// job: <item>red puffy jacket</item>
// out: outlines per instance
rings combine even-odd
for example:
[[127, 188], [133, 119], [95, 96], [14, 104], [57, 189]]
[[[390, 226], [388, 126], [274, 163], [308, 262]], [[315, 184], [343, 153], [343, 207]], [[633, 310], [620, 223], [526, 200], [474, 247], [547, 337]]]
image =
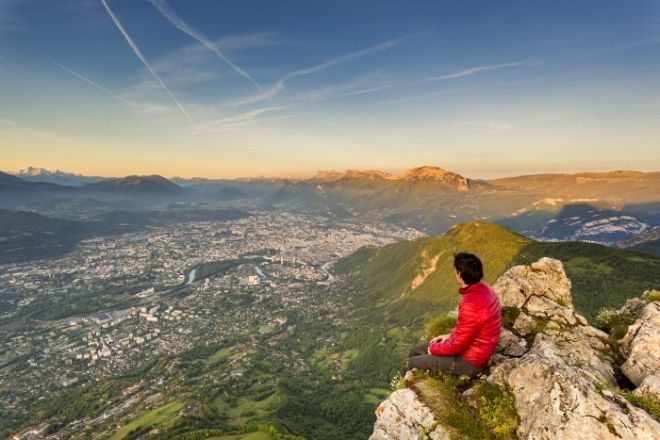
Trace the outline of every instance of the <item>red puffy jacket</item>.
[[444, 356], [457, 355], [479, 368], [485, 368], [490, 358], [498, 345], [501, 329], [501, 307], [499, 299], [490, 286], [484, 282], [480, 281], [465, 288], [458, 289], [462, 296], [459, 306], [458, 321], [449, 338], [443, 342], [430, 344], [430, 354]]

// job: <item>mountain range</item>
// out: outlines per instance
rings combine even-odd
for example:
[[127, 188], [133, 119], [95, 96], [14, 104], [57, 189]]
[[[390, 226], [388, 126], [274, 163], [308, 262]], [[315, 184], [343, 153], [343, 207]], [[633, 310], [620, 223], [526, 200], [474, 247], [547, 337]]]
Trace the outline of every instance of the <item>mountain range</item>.
[[[416, 228], [431, 234], [443, 233], [457, 223], [478, 220], [499, 223], [532, 238], [543, 240], [582, 240], [609, 244], [626, 243], [633, 237], [646, 237], [645, 233], [660, 226], [660, 172], [615, 171], [602, 173], [540, 174], [488, 180], [474, 179], [434, 166], [421, 166], [396, 174], [375, 170], [322, 171], [309, 178], [262, 178], [219, 180], [198, 178], [169, 180], [159, 175], [109, 178], [91, 183], [82, 183], [82, 179], [98, 179], [59, 171], [48, 172], [41, 169], [29, 168], [17, 176], [0, 173], [0, 208], [18, 208], [39, 209], [31, 204], [37, 203], [41, 206], [63, 198], [86, 199], [131, 203], [140, 206], [177, 202], [215, 203], [240, 200], [254, 207], [310, 210], [341, 216], [363, 214], [374, 215], [382, 220]], [[53, 176], [66, 177], [76, 176], [77, 186], [52, 183]]]

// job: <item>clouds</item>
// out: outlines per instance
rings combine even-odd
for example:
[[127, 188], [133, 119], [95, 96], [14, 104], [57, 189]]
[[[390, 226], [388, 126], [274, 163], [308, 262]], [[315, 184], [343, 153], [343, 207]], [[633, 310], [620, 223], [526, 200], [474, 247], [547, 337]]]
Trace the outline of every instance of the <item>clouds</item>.
[[482, 72], [525, 66], [532, 66], [540, 64], [538, 61], [529, 61], [523, 61], [503, 63], [499, 64], [478, 66], [469, 68], [455, 72], [439, 76], [428, 78], [431, 80], [447, 80], [460, 78], [478, 74]]
[[153, 69], [146, 59], [137, 45], [124, 28], [122, 24], [110, 8], [105, 0], [100, 0], [116, 26], [123, 36], [137, 57], [138, 57], [145, 67], [152, 75], [165, 92], [169, 95], [179, 109], [191, 124], [193, 124], [193, 120], [185, 109], [176, 97], [170, 90], [160, 77]]
[[178, 29], [194, 38], [206, 47], [225, 63], [240, 75], [250, 81], [258, 90], [262, 87], [243, 69], [227, 58], [220, 50], [216, 44], [200, 32], [195, 29], [179, 17], [164, 0], [149, 0], [149, 2], [155, 6], [161, 14], [173, 24]]
[[285, 89], [287, 83], [297, 78], [317, 73], [322, 71], [369, 55], [374, 54], [388, 50], [398, 46], [404, 42], [418, 36], [420, 34], [412, 34], [383, 42], [358, 51], [352, 52], [338, 57], [332, 58], [324, 62], [305, 68], [293, 71], [283, 76], [275, 83], [256, 94], [243, 98], [234, 101], [231, 105], [235, 107], [256, 103], [274, 97]]

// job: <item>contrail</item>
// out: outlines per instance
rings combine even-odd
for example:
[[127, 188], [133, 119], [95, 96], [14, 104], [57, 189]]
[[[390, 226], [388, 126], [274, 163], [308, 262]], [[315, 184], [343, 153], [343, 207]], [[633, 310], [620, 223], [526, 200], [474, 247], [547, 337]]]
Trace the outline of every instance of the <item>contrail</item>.
[[473, 75], [484, 71], [495, 70], [505, 68], [515, 67], [529, 65], [534, 65], [536, 62], [528, 61], [524, 61], [520, 62], [514, 62], [483, 66], [479, 66], [467, 69], [453, 73], [436, 77], [429, 78], [432, 80], [442, 80], [453, 79]]
[[232, 105], [234, 107], [255, 103], [273, 97], [285, 89], [287, 82], [298, 77], [312, 74], [371, 54], [384, 51], [397, 46], [403, 42], [420, 35], [416, 33], [387, 41], [370, 47], [335, 58], [313, 66], [291, 72], [283, 76], [275, 83], [260, 93], [252, 96], [235, 101]]
[[261, 86], [242, 68], [234, 63], [221, 53], [217, 46], [210, 40], [179, 17], [176, 14], [165, 0], [149, 0], [150, 3], [156, 7], [163, 16], [167, 19], [176, 27], [183, 32], [189, 35], [201, 43], [218, 56], [223, 61], [234, 69], [239, 74], [251, 82], [257, 89], [261, 89]]
[[126, 31], [117, 17], [112, 11], [105, 0], [100, 0], [116, 26], [120, 31], [138, 58], [166, 92], [172, 99], [191, 124], [194, 125], [193, 120], [175, 96], [169, 89], [163, 81], [148, 63], [135, 42], [132, 39]]
[[100, 85], [90, 79], [75, 71], [50, 58], [46, 57], [47, 60], [58, 67], [68, 72], [92, 86], [113, 98], [119, 100], [132, 107], [135, 107], [135, 105], [121, 96], [116, 94]]

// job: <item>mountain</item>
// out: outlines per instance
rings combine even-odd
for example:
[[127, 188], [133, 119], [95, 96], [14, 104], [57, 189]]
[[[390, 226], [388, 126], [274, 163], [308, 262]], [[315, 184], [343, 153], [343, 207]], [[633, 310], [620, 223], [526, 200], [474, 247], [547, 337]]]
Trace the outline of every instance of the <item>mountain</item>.
[[0, 263], [20, 261], [36, 258], [48, 258], [70, 250], [83, 237], [87, 234], [88, 230], [83, 223], [74, 221], [49, 218], [35, 213], [22, 211], [14, 212], [0, 209]]
[[75, 193], [75, 188], [60, 185], [51, 183], [37, 182], [28, 182], [15, 176], [0, 171], [0, 207], [13, 207], [51, 199], [57, 197], [65, 197]]
[[180, 194], [184, 193], [183, 188], [173, 183], [164, 177], [157, 175], [142, 176], [134, 175], [125, 177], [107, 180], [107, 181], [85, 185], [84, 189], [93, 191], [106, 192], [117, 192], [133, 194]]
[[499, 186], [527, 191], [541, 197], [549, 197], [569, 201], [573, 199], [586, 199], [577, 201], [587, 202], [600, 200], [612, 203], [619, 207], [634, 204], [658, 201], [658, 190], [660, 186], [660, 172], [613, 171], [598, 173], [554, 174], [543, 174], [494, 179], [489, 181], [489, 183]]
[[617, 243], [618, 247], [644, 252], [658, 256], [660, 256], [660, 227], [655, 227], [657, 228], [650, 229], [642, 233], [627, 240]]
[[358, 299], [361, 303], [382, 304], [384, 308], [374, 311], [396, 319], [413, 317], [425, 310], [435, 313], [455, 307], [457, 301], [453, 265], [453, 254], [460, 251], [474, 252], [483, 260], [486, 282], [492, 283], [512, 265], [528, 263], [544, 256], [559, 259], [566, 266], [566, 270], [574, 285], [573, 294], [577, 310], [592, 320], [600, 308], [619, 306], [642, 291], [654, 288], [660, 284], [660, 258], [647, 254], [590, 243], [576, 242], [536, 242], [498, 224], [477, 221], [456, 225], [444, 235], [399, 242], [380, 248], [364, 248], [335, 264], [335, 272], [348, 276], [349, 280], [361, 293]]
[[25, 181], [32, 182], [40, 182], [53, 183], [68, 186], [82, 186], [86, 184], [100, 182], [108, 179], [106, 177], [94, 176], [86, 176], [79, 174], [70, 173], [58, 170], [53, 171], [42, 168], [38, 168], [29, 166], [31, 167], [21, 170], [15, 175]]

